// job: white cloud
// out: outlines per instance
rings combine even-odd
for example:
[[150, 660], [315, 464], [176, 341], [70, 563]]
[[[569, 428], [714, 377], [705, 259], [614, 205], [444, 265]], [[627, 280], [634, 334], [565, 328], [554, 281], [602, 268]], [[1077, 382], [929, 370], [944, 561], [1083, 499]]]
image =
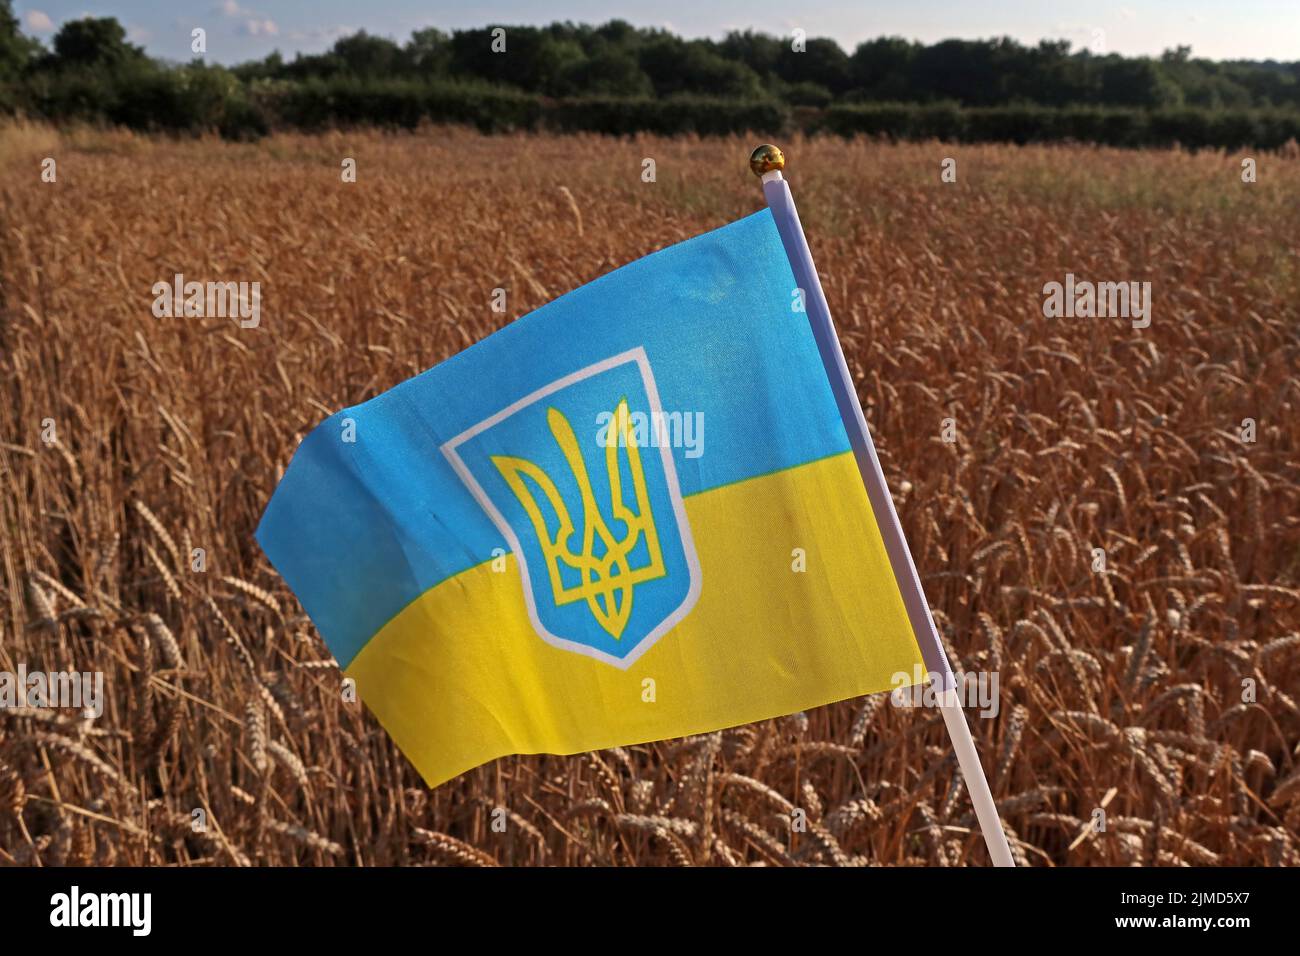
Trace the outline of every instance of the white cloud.
[[245, 21], [240, 28], [241, 32], [249, 36], [276, 36], [279, 32], [278, 26], [271, 18], [253, 18]]
[[357, 32], [358, 28], [344, 25], [329, 27], [318, 27], [307, 30], [294, 30], [288, 35], [288, 39], [297, 42], [316, 42], [333, 40]]
[[52, 32], [54, 29], [54, 25], [49, 15], [42, 11], [33, 9], [26, 12], [24, 18], [26, 27], [33, 32], [38, 33]]
[[280, 30], [274, 20], [240, 4], [237, 0], [223, 0], [213, 9], [225, 17], [241, 20], [236, 29], [240, 34], [248, 36], [277, 36]]

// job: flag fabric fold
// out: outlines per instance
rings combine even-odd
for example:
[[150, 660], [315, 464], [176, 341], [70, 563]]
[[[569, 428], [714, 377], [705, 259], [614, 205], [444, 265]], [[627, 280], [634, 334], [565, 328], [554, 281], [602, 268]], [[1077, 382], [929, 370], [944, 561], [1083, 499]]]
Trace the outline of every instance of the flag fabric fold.
[[266, 510], [256, 536], [371, 709], [430, 786], [504, 754], [577, 752], [716, 730], [913, 682], [921, 657], [772, 216], [767, 210], [638, 260], [551, 302], [391, 391], [330, 417], [304, 438]]

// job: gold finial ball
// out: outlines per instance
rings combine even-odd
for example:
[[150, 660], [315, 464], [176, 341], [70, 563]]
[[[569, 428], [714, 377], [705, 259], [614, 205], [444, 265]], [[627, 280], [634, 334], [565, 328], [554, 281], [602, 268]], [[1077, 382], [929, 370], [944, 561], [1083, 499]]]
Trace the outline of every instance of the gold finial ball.
[[785, 157], [779, 148], [769, 143], [756, 147], [751, 154], [749, 161], [750, 168], [757, 177], [769, 172], [783, 170], [785, 163]]

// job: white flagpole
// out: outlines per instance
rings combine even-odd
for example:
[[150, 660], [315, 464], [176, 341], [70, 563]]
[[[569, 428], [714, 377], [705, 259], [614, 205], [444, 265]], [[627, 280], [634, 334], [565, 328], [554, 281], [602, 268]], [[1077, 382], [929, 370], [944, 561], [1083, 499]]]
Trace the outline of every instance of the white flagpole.
[[751, 170], [762, 179], [764, 191], [797, 282], [803, 293], [804, 305], [818, 349], [888, 553], [920, 651], [940, 702], [940, 707], [954, 750], [992, 861], [997, 866], [1014, 866], [1011, 852], [962, 708], [954, 677], [938, 635], [884, 477], [829, 310], [792, 197], [781, 171], [786, 160], [775, 146], [759, 146], [750, 157]]

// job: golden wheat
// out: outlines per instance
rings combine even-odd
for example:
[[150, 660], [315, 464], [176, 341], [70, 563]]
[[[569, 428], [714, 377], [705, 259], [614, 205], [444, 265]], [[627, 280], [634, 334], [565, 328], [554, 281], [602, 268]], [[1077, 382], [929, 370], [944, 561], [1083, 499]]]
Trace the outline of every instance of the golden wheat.
[[[562, 293], [642, 255], [755, 210], [762, 201], [740, 140], [475, 135], [464, 131], [273, 136], [259, 145], [169, 141], [116, 132], [12, 126], [0, 130], [0, 377], [0, 668], [102, 670], [108, 700], [98, 721], [29, 707], [0, 710], [0, 860], [13, 863], [960, 865], [988, 861], [938, 717], [880, 696], [714, 734], [581, 756], [506, 757], [429, 792], [360, 703], [351, 702], [322, 642], [252, 540], [258, 517], [298, 440], [324, 415], [377, 394]], [[1236, 155], [799, 140], [787, 144], [788, 172], [898, 508], [954, 668], [1000, 674], [999, 716], [968, 713], [1018, 859], [1022, 864], [1276, 865], [1300, 863], [1300, 425], [1300, 206], [1300, 154], [1259, 157], [1259, 183], [1241, 184]], [[1090, 279], [1153, 282], [1153, 324], [1043, 318], [1042, 285], [1069, 271]], [[262, 325], [249, 330], [226, 318], [155, 319], [149, 290], [179, 272], [195, 279], [262, 281]], [[958, 158], [959, 183], [940, 183], [940, 161]], [[41, 157], [58, 158], [58, 182], [40, 182]], [[356, 157], [357, 183], [341, 183], [338, 163]], [[508, 289], [508, 315], [491, 310], [493, 289]], [[641, 181], [642, 158], [656, 159], [657, 183]], [[1242, 419], [1256, 420], [1257, 441], [1241, 441]], [[940, 438], [951, 417], [959, 440]]]

